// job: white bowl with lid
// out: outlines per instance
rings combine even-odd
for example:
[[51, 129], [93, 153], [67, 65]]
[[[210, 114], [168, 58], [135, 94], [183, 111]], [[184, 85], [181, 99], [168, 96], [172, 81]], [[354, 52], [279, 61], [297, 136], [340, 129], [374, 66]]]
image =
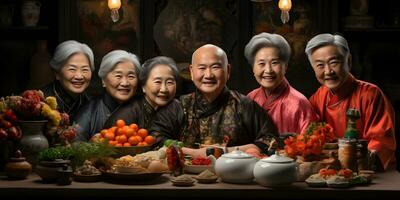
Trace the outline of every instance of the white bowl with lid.
[[263, 158], [256, 163], [254, 167], [253, 174], [257, 183], [261, 185], [270, 187], [279, 186], [289, 185], [297, 180], [297, 166], [294, 159], [284, 156], [277, 154], [275, 154], [267, 158]]
[[221, 181], [231, 183], [248, 183], [252, 182], [254, 178], [253, 173], [254, 166], [258, 159], [250, 155], [245, 153], [237, 148], [236, 150], [226, 154], [221, 155], [216, 161], [214, 157], [210, 156], [215, 162], [215, 171], [217, 175], [221, 178]]

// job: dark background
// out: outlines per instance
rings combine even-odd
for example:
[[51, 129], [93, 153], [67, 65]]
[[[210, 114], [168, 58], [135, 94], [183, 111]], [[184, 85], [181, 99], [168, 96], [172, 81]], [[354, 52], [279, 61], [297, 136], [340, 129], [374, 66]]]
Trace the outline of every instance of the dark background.
[[[279, 30], [272, 31], [285, 34], [295, 34], [291, 29], [299, 19], [295, 11], [299, 6], [307, 6], [309, 27], [297, 36], [327, 32], [334, 33], [339, 32], [349, 41], [353, 60], [352, 73], [358, 78], [378, 85], [390, 99], [397, 114], [400, 108], [400, 80], [395, 72], [395, 68], [399, 67], [400, 59], [400, 2], [395, 0], [389, 1], [369, 0], [369, 9], [367, 14], [373, 17], [374, 21], [372, 25], [356, 28], [346, 25], [345, 20], [350, 14], [350, 1], [330, 0], [292, 0], [293, 6], [291, 19], [288, 25], [280, 25]], [[21, 20], [21, 10], [22, 0], [2, 0], [0, 4], [0, 17], [4, 18], [11, 17], [11, 23], [0, 23], [0, 96], [4, 96], [19, 93], [26, 89], [39, 88], [52, 79], [47, 61], [52, 54], [57, 44], [68, 39], [73, 39], [91, 44], [82, 33], [82, 19], [78, 13], [80, 4], [85, 1], [95, 1], [104, 6], [105, 0], [39, 0], [41, 7], [40, 19], [38, 25], [34, 27], [23, 27]], [[266, 29], [258, 29], [260, 7], [272, 6], [276, 9], [277, 0], [261, 4], [247, 0], [225, 0], [213, 1], [201, 0], [193, 1], [171, 0], [138, 0], [130, 2], [138, 6], [138, 21], [140, 29], [131, 37], [136, 39], [135, 45], [126, 48], [133, 51], [139, 56], [141, 61], [162, 54], [162, 50], [153, 36], [157, 19], [168, 6], [183, 6], [187, 8], [199, 6], [207, 7], [207, 3], [213, 3], [210, 8], [228, 15], [230, 21], [225, 20], [222, 26], [223, 32], [222, 39], [229, 38], [229, 45], [222, 44], [226, 51], [233, 68], [228, 86], [245, 94], [258, 86], [253, 77], [251, 69], [243, 55], [243, 48], [253, 35]], [[319, 86], [309, 65], [307, 60], [304, 56], [291, 60], [287, 77], [292, 86], [309, 97]], [[96, 73], [88, 91], [95, 95], [101, 93], [101, 85]], [[188, 92], [193, 88], [189, 80], [182, 79], [179, 89], [179, 95]], [[190, 57], [186, 56], [182, 58], [174, 58], [179, 62], [190, 63]], [[99, 65], [102, 55], [96, 55], [96, 69]], [[399, 118], [396, 116], [396, 125], [399, 126]], [[45, 48], [39, 49], [40, 45]], [[398, 130], [395, 135], [399, 136]]]

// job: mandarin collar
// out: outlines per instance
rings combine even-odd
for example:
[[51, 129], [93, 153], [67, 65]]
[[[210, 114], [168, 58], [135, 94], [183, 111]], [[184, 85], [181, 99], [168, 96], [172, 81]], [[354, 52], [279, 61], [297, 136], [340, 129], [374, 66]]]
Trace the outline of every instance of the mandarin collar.
[[342, 99], [348, 96], [352, 93], [356, 86], [356, 80], [353, 75], [349, 73], [345, 80], [341, 86], [340, 85], [338, 89], [334, 94], [331, 89], [330, 91], [329, 89], [330, 93], [329, 91], [330, 96], [335, 97], [338, 99]]

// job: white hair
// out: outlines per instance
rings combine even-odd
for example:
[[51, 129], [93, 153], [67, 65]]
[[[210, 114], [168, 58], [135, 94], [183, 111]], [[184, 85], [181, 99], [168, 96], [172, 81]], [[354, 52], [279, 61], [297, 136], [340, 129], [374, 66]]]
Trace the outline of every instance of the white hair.
[[291, 53], [291, 49], [289, 44], [288, 43], [285, 39], [285, 38], [280, 35], [267, 33], [264, 32], [254, 36], [248, 43], [245, 48], [244, 54], [249, 64], [253, 65], [254, 62], [254, 58], [256, 54], [261, 48], [268, 47], [273, 47], [278, 49], [280, 59], [284, 61], [287, 64], [289, 61]]
[[136, 55], [123, 50], [114, 50], [105, 55], [102, 59], [99, 70], [98, 75], [102, 80], [106, 77], [107, 73], [114, 69], [115, 66], [119, 63], [124, 61], [128, 61], [133, 63], [135, 67], [135, 71], [138, 77], [139, 75], [141, 70], [141, 66], [138, 58]]
[[307, 43], [306, 47], [305, 52], [307, 55], [310, 62], [311, 62], [311, 54], [317, 49], [325, 46], [332, 45], [337, 47], [339, 52], [343, 57], [346, 61], [350, 53], [349, 49], [348, 44], [345, 38], [340, 35], [334, 35], [327, 33], [323, 34], [320, 34], [314, 37]]
[[69, 40], [63, 42], [57, 46], [54, 55], [50, 61], [50, 65], [55, 71], [59, 72], [67, 60], [73, 55], [78, 53], [82, 53], [86, 55], [89, 61], [91, 71], [95, 71], [94, 60], [94, 56], [92, 51], [90, 47], [87, 45], [83, 43], [78, 42], [74, 40]]

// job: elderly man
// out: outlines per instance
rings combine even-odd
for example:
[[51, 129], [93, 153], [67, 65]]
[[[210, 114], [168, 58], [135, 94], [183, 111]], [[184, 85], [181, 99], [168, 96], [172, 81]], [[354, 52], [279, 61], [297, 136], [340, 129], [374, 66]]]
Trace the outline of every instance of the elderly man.
[[150, 130], [156, 134], [161, 134], [166, 137], [182, 140], [186, 147], [182, 148], [183, 152], [194, 157], [201, 156], [205, 156], [206, 148], [194, 148], [199, 144], [214, 145], [218, 144], [229, 147], [225, 150], [230, 151], [237, 147], [244, 151], [248, 149], [255, 149], [259, 151], [267, 153], [271, 142], [277, 135], [275, 127], [265, 111], [258, 105], [243, 95], [235, 91], [229, 90], [226, 86], [231, 71], [231, 67], [228, 62], [226, 53], [220, 48], [214, 45], [208, 44], [199, 48], [193, 53], [190, 68], [191, 77], [196, 87], [196, 91], [190, 94], [181, 96], [179, 106], [168, 106], [161, 110], [154, 121], [154, 125]]
[[351, 63], [351, 56], [347, 41], [341, 35], [321, 34], [311, 39], [307, 44], [305, 51], [314, 70], [317, 80], [323, 85], [311, 96], [310, 101], [319, 114], [322, 119], [333, 126], [336, 136], [340, 138], [344, 136], [347, 122], [346, 112], [350, 107], [359, 110], [361, 114], [361, 118], [357, 124], [357, 128], [360, 134], [358, 138], [369, 140], [368, 149], [376, 152], [379, 158], [377, 164], [378, 168], [386, 169], [390, 162], [394, 160], [394, 154], [396, 146], [394, 131], [394, 111], [392, 106], [381, 90], [377, 86], [373, 84], [358, 80], [350, 73]]

